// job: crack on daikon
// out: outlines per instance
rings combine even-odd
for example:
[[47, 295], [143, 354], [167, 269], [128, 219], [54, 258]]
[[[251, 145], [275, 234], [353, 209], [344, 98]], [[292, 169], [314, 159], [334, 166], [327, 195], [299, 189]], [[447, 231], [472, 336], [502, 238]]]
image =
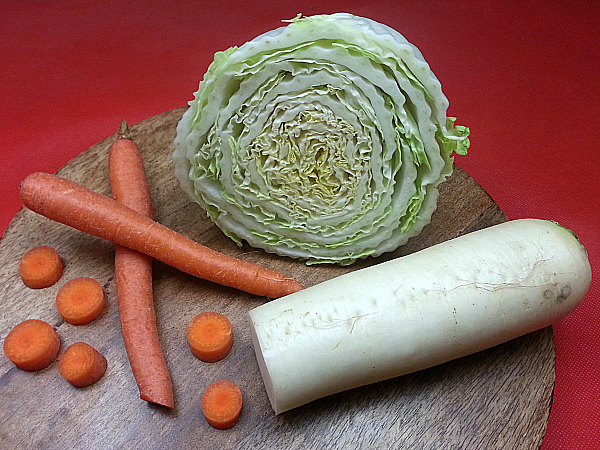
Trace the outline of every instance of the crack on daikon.
[[467, 283], [459, 285], [453, 287], [449, 289], [437, 289], [434, 291], [443, 292], [451, 292], [457, 289], [463, 288], [467, 288], [473, 286], [478, 289], [481, 289], [490, 292], [494, 292], [502, 289], [515, 288], [520, 288], [524, 289], [537, 288], [550, 285], [556, 285], [556, 282], [545, 283], [533, 285], [524, 285], [519, 282], [495, 283], [489, 282], [475, 281], [459, 280]]
[[381, 311], [376, 311], [374, 312], [354, 315], [346, 319], [332, 319], [327, 322], [329, 322], [322, 325], [308, 325], [311, 327], [317, 329], [329, 329], [341, 326], [348, 324], [350, 325], [350, 334], [352, 333], [357, 322], [361, 318], [379, 313]]
[[[530, 266], [528, 273], [523, 277], [514, 281], [504, 282], [491, 282], [476, 280], [471, 280], [459, 279], [460, 282], [466, 283], [464, 284], [457, 285], [449, 289], [435, 289], [435, 291], [442, 292], [451, 292], [457, 289], [470, 287], [474, 286], [476, 288], [491, 292], [494, 292], [502, 289], [513, 288], [538, 288], [546, 286], [550, 286], [557, 287], [557, 282], [555, 281], [538, 284], [525, 284], [527, 280], [533, 277], [536, 271], [536, 266], [549, 261], [551, 259], [537, 260], [531, 268]], [[558, 275], [565, 275], [572, 274], [572, 272], [566, 273], [554, 273], [554, 278]]]
[[[320, 329], [329, 329], [347, 324], [351, 321], [349, 334], [352, 334], [355, 326], [359, 319], [370, 315], [377, 314], [379, 311], [375, 312], [355, 315], [347, 319], [333, 319], [331, 324], [327, 326], [315, 326], [315, 328]], [[340, 339], [333, 348], [332, 350], [336, 350], [342, 343], [344, 339]]]

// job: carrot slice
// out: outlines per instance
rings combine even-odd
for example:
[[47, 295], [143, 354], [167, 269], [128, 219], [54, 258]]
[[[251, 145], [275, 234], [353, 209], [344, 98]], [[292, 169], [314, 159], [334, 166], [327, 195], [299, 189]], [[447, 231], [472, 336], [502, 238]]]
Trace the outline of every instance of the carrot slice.
[[103, 288], [97, 280], [87, 277], [79, 277], [69, 281], [62, 286], [57, 293], [56, 300], [56, 306], [58, 311], [64, 320], [74, 325], [81, 325], [86, 324], [96, 319], [104, 309], [105, 299]]
[[203, 393], [201, 401], [201, 405], [203, 413], [207, 421], [212, 427], [223, 430], [233, 427], [238, 421], [242, 408], [243, 403], [242, 394], [238, 386], [234, 383], [228, 380], [219, 380], [209, 385]]
[[231, 324], [227, 317], [220, 313], [214, 312], [204, 312], [195, 316], [191, 321], [187, 329], [187, 337], [191, 352], [199, 359], [206, 362], [214, 362], [224, 359], [229, 353], [233, 344], [233, 336]]
[[50, 365], [56, 358], [58, 354], [60, 346], [60, 339], [53, 327], [46, 322], [38, 319], [28, 319], [18, 324], [9, 332], [4, 341], [3, 348], [4, 352], [8, 359], [21, 369], [27, 371], [38, 371]]
[[26, 286], [35, 289], [45, 288], [53, 285], [61, 278], [63, 271], [63, 264], [58, 254], [55, 249], [49, 246], [40, 246], [31, 249], [22, 256], [20, 263], [20, 275], [23, 282]]
[[75, 387], [87, 387], [99, 381], [104, 375], [107, 368], [107, 361], [105, 357], [94, 348], [88, 344], [83, 342], [76, 342], [68, 347], [59, 359], [59, 371], [61, 376]]

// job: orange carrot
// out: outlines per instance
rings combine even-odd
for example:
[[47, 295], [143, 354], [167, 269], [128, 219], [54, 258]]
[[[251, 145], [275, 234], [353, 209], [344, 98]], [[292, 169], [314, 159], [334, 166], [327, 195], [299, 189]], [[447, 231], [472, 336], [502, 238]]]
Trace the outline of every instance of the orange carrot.
[[107, 361], [105, 357], [94, 348], [88, 344], [83, 342], [76, 342], [68, 347], [65, 351], [59, 358], [59, 372], [61, 376], [75, 387], [86, 387], [95, 383], [101, 379], [105, 373], [107, 368]]
[[9, 332], [4, 341], [3, 348], [4, 352], [8, 359], [21, 369], [27, 371], [38, 371], [50, 365], [56, 358], [58, 354], [60, 346], [60, 339], [57, 332], [47, 322], [37, 319], [28, 319], [18, 324]]
[[[132, 372], [137, 383], [141, 399], [171, 408], [174, 406], [172, 383], [165, 358], [160, 344], [156, 320], [152, 284], [152, 260], [149, 256], [116, 244], [115, 253], [115, 268], [117, 295], [122, 333]], [[130, 139], [126, 123], [122, 122], [117, 141], [111, 145], [109, 153], [109, 176], [113, 196], [119, 202], [150, 218], [153, 214], [151, 197], [139, 149], [135, 143]]]
[[257, 295], [276, 298], [304, 289], [300, 283], [276, 271], [222, 254], [206, 247], [105, 196], [101, 195], [71, 181], [50, 174], [37, 172], [27, 176], [20, 185], [20, 197], [26, 207], [50, 219], [70, 226], [87, 233], [146, 254], [194, 276], [235, 288]]
[[243, 401], [241, 392], [238, 386], [233, 382], [226, 380], [219, 380], [209, 385], [203, 393], [201, 401], [201, 405], [203, 413], [208, 423], [213, 427], [219, 429], [227, 429], [233, 427], [237, 422], [241, 412]]
[[89, 323], [96, 319], [103, 311], [105, 304], [105, 297], [102, 285], [97, 280], [87, 277], [79, 277], [71, 280], [64, 284], [58, 291], [56, 297], [56, 307], [59, 313], [65, 321], [74, 325], [81, 325]]
[[35, 289], [45, 288], [53, 285], [61, 278], [63, 271], [63, 264], [58, 254], [54, 248], [47, 246], [40, 246], [31, 249], [24, 254], [20, 262], [20, 275], [23, 282], [26, 286]]
[[214, 362], [224, 359], [229, 353], [233, 344], [233, 336], [231, 324], [227, 317], [222, 314], [215, 312], [204, 312], [195, 316], [191, 321], [187, 329], [187, 338], [192, 354], [204, 362]]

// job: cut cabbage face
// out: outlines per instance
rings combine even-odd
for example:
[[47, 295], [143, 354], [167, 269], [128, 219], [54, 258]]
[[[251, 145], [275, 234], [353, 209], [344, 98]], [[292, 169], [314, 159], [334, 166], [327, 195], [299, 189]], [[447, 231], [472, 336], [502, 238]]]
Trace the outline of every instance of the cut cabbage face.
[[376, 21], [344, 13], [292, 19], [288, 25], [268, 32], [240, 46], [216, 54], [178, 126], [172, 157], [180, 185], [190, 198], [203, 206], [214, 223], [235, 242], [313, 263], [349, 264], [359, 259], [392, 251], [422, 231], [436, 207], [439, 183], [452, 173], [453, 153], [465, 154], [469, 144], [467, 127], [454, 126], [454, 119], [446, 117], [448, 103], [439, 82], [417, 48], [396, 31]]

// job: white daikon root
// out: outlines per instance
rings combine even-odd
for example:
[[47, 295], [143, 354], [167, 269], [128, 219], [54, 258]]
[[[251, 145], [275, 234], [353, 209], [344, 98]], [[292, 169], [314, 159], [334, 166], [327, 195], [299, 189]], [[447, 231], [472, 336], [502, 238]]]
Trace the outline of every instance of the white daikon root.
[[250, 311], [253, 343], [270, 402], [276, 414], [328, 395], [423, 369], [494, 346], [553, 324], [568, 315], [583, 299], [591, 283], [591, 270], [586, 251], [572, 232], [553, 222], [534, 219], [523, 219], [504, 223], [445, 242], [413, 254], [344, 275], [260, 306]]

